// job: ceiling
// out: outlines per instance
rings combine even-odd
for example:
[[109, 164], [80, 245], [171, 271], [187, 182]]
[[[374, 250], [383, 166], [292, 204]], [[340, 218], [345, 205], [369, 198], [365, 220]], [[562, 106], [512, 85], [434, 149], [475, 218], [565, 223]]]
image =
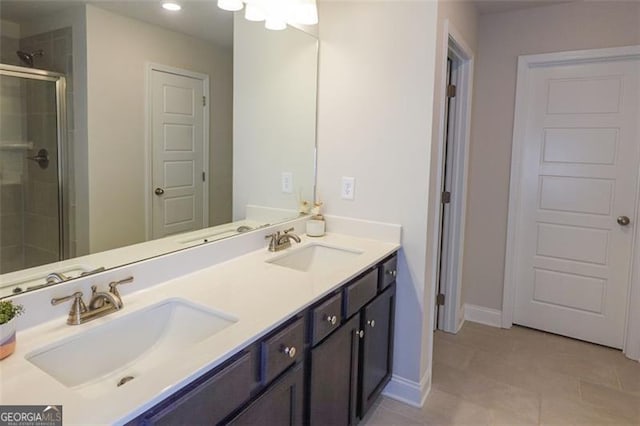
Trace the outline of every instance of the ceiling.
[[479, 14], [488, 14], [508, 12], [512, 11], [532, 8], [570, 2], [572, 0], [495, 0], [473, 0], [476, 6], [476, 8]]
[[160, 8], [160, 1], [154, 0], [104, 1], [32, 0], [0, 0], [0, 15], [3, 19], [19, 23], [50, 15], [68, 8], [88, 3], [109, 11], [182, 33], [217, 44], [221, 46], [231, 48], [233, 44], [233, 13], [218, 9], [215, 0], [181, 0], [182, 10], [178, 12], [170, 12]]

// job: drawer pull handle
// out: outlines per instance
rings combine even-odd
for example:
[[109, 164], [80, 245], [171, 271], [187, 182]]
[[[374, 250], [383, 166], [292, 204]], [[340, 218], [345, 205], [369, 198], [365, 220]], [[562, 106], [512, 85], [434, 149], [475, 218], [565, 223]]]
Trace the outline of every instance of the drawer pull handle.
[[396, 277], [397, 273], [397, 271], [395, 270], [389, 270], [388, 269], [387, 274], [393, 277]]
[[282, 352], [290, 358], [294, 358], [295, 357], [297, 352], [295, 347], [291, 346], [293, 347], [285, 347]]
[[330, 323], [331, 325], [335, 325], [337, 322], [337, 316], [335, 315], [329, 315], [326, 317], [326, 321]]
[[367, 323], [369, 326], [373, 328], [374, 326], [375, 328], [375, 320], [369, 320]]
[[365, 333], [364, 332], [363, 330], [360, 330], [356, 332], [357, 336], [361, 339], [363, 338]]

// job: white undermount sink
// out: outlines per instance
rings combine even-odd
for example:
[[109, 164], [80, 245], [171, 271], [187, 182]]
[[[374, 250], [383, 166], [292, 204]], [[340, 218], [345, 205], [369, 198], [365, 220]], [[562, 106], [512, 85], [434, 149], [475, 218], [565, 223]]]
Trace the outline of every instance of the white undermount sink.
[[304, 247], [292, 250], [280, 256], [267, 260], [267, 262], [292, 269], [305, 272], [330, 271], [342, 266], [354, 258], [362, 254], [362, 251], [354, 249], [331, 246], [317, 243], [313, 243]]
[[163, 302], [110, 321], [74, 336], [54, 343], [26, 355], [27, 360], [67, 387], [81, 390], [88, 397], [95, 397], [117, 388], [119, 383], [124, 380], [124, 384], [141, 376], [192, 346], [237, 322], [237, 318], [203, 308], [181, 299], [169, 299]]

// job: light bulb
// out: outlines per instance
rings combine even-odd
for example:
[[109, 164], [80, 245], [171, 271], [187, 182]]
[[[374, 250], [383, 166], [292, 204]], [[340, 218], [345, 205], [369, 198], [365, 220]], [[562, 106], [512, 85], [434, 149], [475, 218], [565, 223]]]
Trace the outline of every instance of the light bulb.
[[302, 0], [295, 6], [294, 13], [294, 22], [305, 25], [316, 25], [318, 22], [318, 15], [316, 6], [315, 1], [311, 0]]
[[247, 3], [245, 11], [245, 19], [256, 22], [265, 21], [265, 15], [261, 7], [255, 4]]
[[221, 9], [229, 11], [238, 11], [242, 9], [243, 7], [243, 2], [240, 0], [218, 0], [217, 3], [218, 7]]
[[265, 24], [265, 28], [269, 29], [270, 30], [282, 30], [286, 29], [287, 25], [285, 21], [279, 20], [280, 19], [267, 18]]
[[162, 4], [162, 6], [165, 10], [172, 11], [180, 11], [182, 8], [179, 4], [171, 2], [166, 2]]

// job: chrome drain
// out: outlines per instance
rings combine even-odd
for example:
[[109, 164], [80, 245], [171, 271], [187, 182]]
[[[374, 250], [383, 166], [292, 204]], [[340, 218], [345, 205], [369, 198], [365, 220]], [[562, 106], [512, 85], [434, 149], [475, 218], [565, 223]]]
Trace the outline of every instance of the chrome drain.
[[134, 379], [134, 376], [126, 376], [122, 378], [121, 378], [117, 384], [117, 387], [119, 387]]

